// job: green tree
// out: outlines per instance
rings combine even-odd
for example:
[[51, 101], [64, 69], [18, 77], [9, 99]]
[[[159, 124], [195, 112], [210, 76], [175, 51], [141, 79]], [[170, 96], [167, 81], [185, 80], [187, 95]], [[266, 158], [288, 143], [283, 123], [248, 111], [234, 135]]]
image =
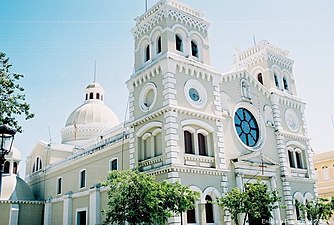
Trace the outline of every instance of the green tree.
[[248, 219], [246, 218], [255, 220], [259, 219], [264, 218], [270, 219], [272, 216], [271, 211], [279, 206], [276, 204], [274, 204], [280, 200], [277, 190], [269, 191], [268, 186], [259, 180], [255, 183], [246, 183], [243, 192], [238, 188], [234, 188], [224, 197], [218, 198], [218, 204], [225, 210], [229, 211], [233, 220], [236, 225], [239, 225], [241, 221], [239, 223], [239, 215], [243, 215], [242, 222], [244, 225]]
[[162, 225], [165, 224], [166, 220], [173, 215], [173, 213], [179, 214], [193, 208], [194, 207], [193, 202], [199, 198], [199, 193], [195, 192], [184, 186], [178, 183], [169, 183], [165, 181], [159, 182], [155, 181], [155, 177], [135, 170], [128, 170], [124, 171], [114, 171], [110, 172], [107, 181], [101, 185], [108, 186], [110, 189], [108, 193], [108, 209], [103, 211], [106, 216], [105, 224], [111, 224], [115, 223], [120, 224], [124, 224], [126, 220], [130, 225], [143, 224], [141, 223]]
[[0, 111], [0, 124], [7, 123], [8, 125], [16, 128], [18, 132], [22, 132], [22, 127], [18, 123], [17, 116], [24, 114], [23, 115], [26, 120], [33, 118], [34, 114], [30, 113], [30, 105], [26, 101], [24, 92], [24, 88], [17, 83], [23, 76], [23, 75], [15, 73], [10, 72], [11, 65], [8, 58], [4, 52], [0, 52]]
[[331, 217], [333, 215], [334, 207], [334, 197], [330, 198], [332, 199], [320, 198], [316, 198], [311, 201], [307, 201], [305, 205], [297, 201], [296, 200], [296, 205], [301, 211], [304, 218], [304, 220], [306, 216], [308, 220], [311, 221], [312, 225], [317, 225], [322, 221], [320, 220], [328, 221]]

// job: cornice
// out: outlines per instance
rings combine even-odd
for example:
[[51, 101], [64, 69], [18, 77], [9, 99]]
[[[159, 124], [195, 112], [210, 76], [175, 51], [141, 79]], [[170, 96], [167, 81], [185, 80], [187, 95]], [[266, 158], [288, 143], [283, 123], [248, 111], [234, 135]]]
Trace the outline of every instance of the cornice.
[[189, 167], [183, 166], [177, 166], [167, 165], [169, 166], [162, 167], [148, 171], [146, 171], [144, 172], [150, 175], [156, 175], [165, 174], [171, 172], [176, 172], [187, 173], [198, 174], [209, 175], [219, 176], [223, 176], [227, 175], [225, 174], [231, 171], [227, 170], [220, 170], [211, 168], [207, 168], [190, 166]]
[[285, 137], [288, 138], [290, 138], [296, 140], [308, 141], [311, 139], [307, 137], [302, 135], [286, 131], [278, 131], [279, 133], [280, 134]]
[[283, 182], [286, 181], [291, 182], [302, 183], [306, 183], [313, 184], [317, 181], [314, 179], [310, 178], [306, 178], [290, 177], [282, 177]]
[[203, 119], [212, 120], [219, 120], [223, 119], [222, 117], [211, 114], [185, 108], [177, 106], [165, 106], [149, 114], [139, 118], [130, 123], [130, 127], [133, 127], [147, 122], [154, 119], [155, 118], [162, 115], [167, 112], [171, 111], [181, 113], [185, 115], [187, 115]]

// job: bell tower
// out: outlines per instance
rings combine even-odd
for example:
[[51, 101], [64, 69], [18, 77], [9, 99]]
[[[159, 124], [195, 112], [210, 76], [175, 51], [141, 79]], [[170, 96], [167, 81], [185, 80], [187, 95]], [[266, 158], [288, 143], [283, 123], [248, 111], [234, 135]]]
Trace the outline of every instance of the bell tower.
[[293, 65], [294, 61], [289, 57], [289, 52], [285, 50], [279, 48], [271, 44], [267, 41], [263, 40], [254, 46], [246, 50], [235, 54], [234, 70], [240, 70], [244, 69], [254, 77], [260, 84], [264, 86], [269, 90], [276, 92], [285, 93], [289, 95], [297, 95], [296, 91], [295, 80], [293, 76]]
[[209, 24], [203, 18], [204, 15], [198, 11], [173, 0], [161, 0], [141, 16], [136, 18], [136, 26], [131, 30], [135, 40], [135, 73], [150, 65], [158, 60], [171, 54], [172, 55], [183, 57], [200, 62], [205, 64], [210, 65], [210, 60], [208, 40], [208, 30]]
[[204, 15], [200, 12], [174, 0], [161, 0], [141, 16], [136, 19], [136, 24], [132, 31], [135, 44], [134, 54], [135, 58], [134, 71], [127, 83], [130, 94], [130, 121], [131, 126], [130, 135], [130, 168], [138, 167], [144, 170], [155, 169], [163, 165], [176, 166], [188, 166], [192, 168], [225, 168], [222, 131], [219, 85], [220, 74], [211, 67], [208, 33], [209, 23], [204, 19]]

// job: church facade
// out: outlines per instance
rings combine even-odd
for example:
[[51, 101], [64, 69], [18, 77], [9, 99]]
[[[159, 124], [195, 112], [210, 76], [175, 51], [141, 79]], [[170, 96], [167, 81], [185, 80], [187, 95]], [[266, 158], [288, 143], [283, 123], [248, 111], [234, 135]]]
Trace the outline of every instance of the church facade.
[[276, 203], [281, 207], [274, 210], [270, 224], [304, 224], [295, 205], [295, 201], [305, 202], [317, 195], [313, 168], [312, 153], [307, 132], [304, 112], [306, 104], [297, 96], [296, 83], [293, 74], [293, 61], [287, 52], [265, 41], [260, 42], [247, 50], [236, 53], [232, 72], [221, 73], [211, 66], [208, 33], [209, 24], [200, 12], [173, 0], [161, 0], [136, 20], [136, 24], [132, 31], [135, 43], [134, 53], [135, 57], [134, 72], [126, 83], [129, 91], [129, 120], [120, 124], [115, 114], [104, 104], [104, 90], [96, 81], [85, 88], [85, 102], [70, 115], [62, 132], [62, 144], [52, 144], [42, 141], [38, 142], [27, 159], [26, 179], [37, 200], [45, 201], [43, 224], [83, 225], [103, 224], [104, 216], [100, 211], [108, 206], [107, 188], [99, 186], [106, 179], [109, 171], [138, 168], [139, 170], [156, 176], [158, 180], [178, 181], [201, 194], [194, 209], [180, 216], [169, 218], [168, 224], [233, 224], [229, 215], [211, 202], [225, 194], [234, 187], [242, 188], [245, 183], [260, 179], [267, 184], [270, 189], [277, 189], [282, 200]]

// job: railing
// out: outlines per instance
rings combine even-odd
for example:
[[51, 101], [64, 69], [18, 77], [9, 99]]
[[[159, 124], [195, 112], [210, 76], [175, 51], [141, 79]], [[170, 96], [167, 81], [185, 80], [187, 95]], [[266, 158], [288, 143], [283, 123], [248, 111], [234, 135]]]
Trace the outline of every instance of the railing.
[[209, 168], [215, 168], [215, 159], [214, 157], [206, 156], [193, 155], [191, 154], [186, 154], [184, 157], [184, 163], [185, 165], [194, 166]]
[[266, 41], [262, 41], [257, 44], [257, 45], [242, 52], [238, 54], [239, 60], [242, 60], [246, 58], [259, 52], [264, 49], [268, 49], [279, 55], [281, 55], [287, 57], [289, 53], [288, 51], [281, 49], [271, 44]]
[[292, 177], [307, 178], [308, 176], [308, 174], [307, 169], [294, 168], [290, 168], [291, 175]]
[[155, 157], [141, 161], [138, 164], [138, 168], [139, 166], [140, 170], [144, 171], [159, 167], [161, 167], [163, 164], [163, 160], [162, 155]]

